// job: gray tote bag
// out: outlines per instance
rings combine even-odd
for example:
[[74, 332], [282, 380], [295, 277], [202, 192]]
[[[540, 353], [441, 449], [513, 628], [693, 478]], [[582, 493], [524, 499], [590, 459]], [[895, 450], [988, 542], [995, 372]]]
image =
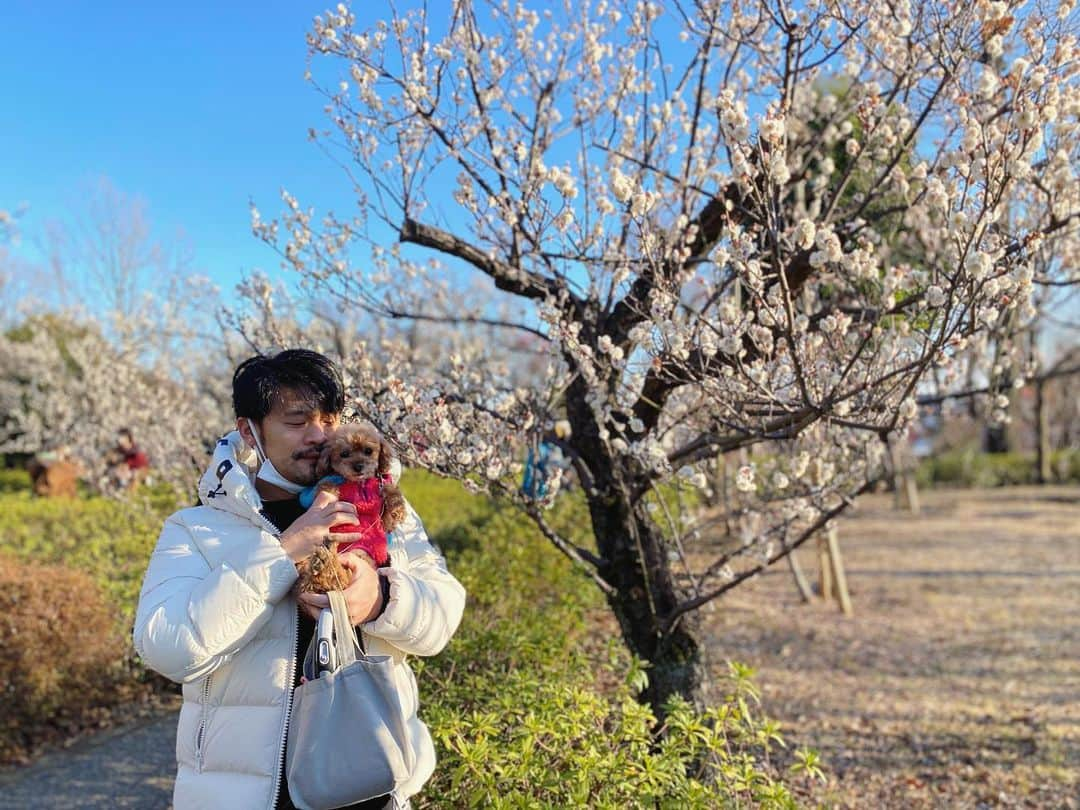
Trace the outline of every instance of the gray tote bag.
[[288, 735], [286, 769], [290, 798], [300, 810], [331, 810], [393, 792], [412, 772], [416, 764], [394, 678], [391, 656], [362, 656], [341, 592], [329, 592], [331, 608], [323, 611], [303, 666], [308, 680], [295, 689]]

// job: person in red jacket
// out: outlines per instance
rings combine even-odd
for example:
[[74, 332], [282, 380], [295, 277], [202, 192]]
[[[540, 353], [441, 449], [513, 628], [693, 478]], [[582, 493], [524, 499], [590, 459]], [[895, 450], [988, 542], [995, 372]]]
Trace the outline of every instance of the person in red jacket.
[[134, 486], [145, 478], [150, 466], [148, 455], [135, 443], [132, 432], [129, 428], [123, 427], [117, 433], [117, 444], [108, 454], [109, 468], [109, 476], [112, 483], [121, 488]]
[[125, 427], [118, 431], [118, 443], [117, 448], [122, 455], [122, 461], [132, 473], [149, 468], [149, 461], [148, 457], [135, 442], [131, 430]]

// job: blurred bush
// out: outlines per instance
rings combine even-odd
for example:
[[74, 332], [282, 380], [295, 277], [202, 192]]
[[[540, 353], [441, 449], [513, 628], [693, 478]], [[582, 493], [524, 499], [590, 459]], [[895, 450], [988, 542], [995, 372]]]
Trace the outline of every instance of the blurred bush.
[[30, 477], [28, 473], [25, 469], [10, 468], [0, 468], [0, 494], [5, 494], [19, 492], [29, 492], [31, 487]]
[[[930, 487], [942, 485], [962, 487], [993, 487], [1037, 483], [1036, 460], [1034, 454], [1011, 453], [993, 454], [983, 453], [973, 446], [952, 450], [924, 459], [917, 470], [917, 481], [921, 487]], [[1056, 483], [1080, 483], [1080, 450], [1063, 450], [1051, 454], [1051, 472]]]
[[1058, 451], [1051, 453], [1051, 468], [1058, 481], [1065, 482], [1080, 483], [1080, 449]]
[[0, 761], [16, 760], [27, 747], [41, 738], [85, 725], [93, 710], [113, 702], [127, 692], [117, 690], [118, 684], [129, 680], [124, 662], [125, 641], [116, 623], [116, 609], [102, 593], [90, 575], [69, 566], [17, 559], [9, 554], [0, 554], [0, 701], [4, 707], [0, 724]]
[[113, 612], [119, 628], [128, 628], [132, 621], [143, 574], [164, 519], [176, 506], [175, 496], [145, 490], [125, 501], [93, 497], [71, 499], [35, 497], [25, 491], [0, 495], [0, 548], [23, 560], [58, 564], [87, 574], [114, 607]]

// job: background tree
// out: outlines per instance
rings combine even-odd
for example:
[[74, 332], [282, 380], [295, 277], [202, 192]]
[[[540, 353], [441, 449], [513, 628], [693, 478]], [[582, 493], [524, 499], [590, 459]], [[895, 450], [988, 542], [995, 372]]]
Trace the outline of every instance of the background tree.
[[47, 222], [38, 240], [40, 249], [47, 259], [54, 286], [54, 301], [66, 308], [82, 307], [97, 313], [114, 313], [117, 323], [108, 325], [121, 334], [169, 290], [169, 282], [192, 273], [192, 252], [182, 237], [166, 242], [156, 237], [145, 199], [120, 190], [105, 176], [86, 184], [69, 216]]
[[116, 445], [118, 430], [129, 427], [139, 445], [150, 457], [154, 479], [190, 489], [193, 476], [202, 471], [206, 446], [212, 445], [215, 434], [228, 421], [212, 400], [201, 394], [191, 379], [178, 379], [141, 363], [137, 349], [110, 341], [94, 325], [73, 323], [64, 317], [45, 315], [28, 321], [0, 336], [0, 453], [28, 453], [62, 450], [80, 463], [88, 483], [97, 490], [109, 490], [106, 453]]
[[[980, 432], [977, 443], [987, 453], [1005, 453], [1019, 450], [1017, 439], [1023, 440], [1025, 430], [1016, 430], [1013, 421], [1017, 414], [1028, 417], [1036, 454], [1035, 479], [1043, 483], [1050, 481], [1049, 458], [1051, 447], [1070, 447], [1052, 439], [1061, 420], [1051, 419], [1044, 387], [1068, 385], [1062, 378], [1080, 373], [1080, 364], [1075, 362], [1077, 318], [1080, 314], [1080, 269], [1074, 264], [1076, 234], [1067, 232], [1034, 245], [1029, 250], [1033, 292], [1022, 308], [1009, 309], [987, 329], [970, 337], [957, 354], [953, 367], [963, 370], [947, 378], [933, 373], [922, 387], [921, 403], [935, 404], [952, 401], [951, 418], [965, 422]], [[1058, 170], [1035, 179], [1035, 191], [1047, 198], [1063, 191], [1071, 176], [1071, 171], [1061, 169], [1061, 155], [1057, 156]], [[1009, 216], [1022, 220], [1032, 210], [1030, 205], [1015, 202]], [[1034, 400], [1031, 414], [1018, 401], [1030, 393]], [[1030, 229], [1032, 223], [1024, 222], [1013, 229]]]
[[[0, 247], [0, 295], [10, 290], [13, 301], [0, 336], [0, 453], [30, 454], [64, 448], [79, 463], [91, 487], [108, 489], [106, 455], [116, 445], [118, 429], [128, 427], [151, 458], [154, 478], [191, 489], [193, 467], [201, 467], [205, 450], [228, 424], [231, 407], [221, 381], [229, 378], [221, 347], [229, 341], [214, 323], [220, 304], [212, 285], [192, 273], [186, 247], [174, 249], [156, 238], [145, 205], [102, 180], [87, 200], [85, 210], [75, 210], [67, 221], [48, 223], [41, 232], [23, 235], [23, 242], [35, 242], [47, 266], [29, 255]], [[10, 216], [0, 218], [0, 227], [14, 223]]]
[[0, 209], [0, 328], [7, 326], [16, 318], [20, 302], [26, 293], [22, 282], [21, 261], [13, 252], [12, 246], [19, 241], [18, 220], [25, 211], [25, 206], [21, 206], [13, 212], [5, 209]]
[[[916, 414], [915, 390], [935, 367], [947, 378], [956, 351], [1016, 312], [1030, 318], [1034, 250], [1050, 247], [1065, 266], [1075, 266], [1078, 211], [1076, 18], [1068, 4], [815, 2], [794, 7], [782, 2], [606, 2], [558, 5], [455, 2], [447, 17], [389, 6], [386, 19], [363, 31], [344, 4], [317, 19], [309, 36], [313, 79], [326, 95], [332, 129], [314, 134], [349, 159], [360, 207], [353, 216], [317, 215], [288, 194], [280, 221], [253, 214], [253, 228], [310, 282], [359, 309], [427, 321], [454, 316], [437, 307], [449, 267], [478, 270], [492, 291], [526, 306], [512, 321], [465, 309], [456, 320], [488, 318], [509, 335], [524, 336], [550, 361], [527, 386], [513, 384], [501, 366], [450, 354], [435, 368], [374, 369], [363, 355], [350, 361], [357, 409], [396, 436], [427, 436], [423, 451], [403, 442], [412, 462], [518, 500], [557, 547], [580, 563], [605, 592], [631, 650], [653, 664], [647, 698], [657, 707], [673, 692], [704, 702], [707, 674], [695, 611], [805, 542], [879, 475], [882, 439], [899, 430]], [[575, 548], [548, 525], [540, 505], [516, 495], [518, 437], [538, 433], [564, 413], [571, 423], [597, 548]], [[709, 544], [671, 505], [704, 478], [702, 466], [719, 453], [751, 452], [732, 478], [731, 536]]]

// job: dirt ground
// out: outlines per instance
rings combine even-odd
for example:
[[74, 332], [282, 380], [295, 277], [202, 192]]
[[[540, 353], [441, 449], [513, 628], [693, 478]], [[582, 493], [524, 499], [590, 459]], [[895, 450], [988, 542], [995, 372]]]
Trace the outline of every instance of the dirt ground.
[[[829, 770], [829, 780], [803, 796], [807, 806], [854, 808], [1080, 808], [1080, 487], [922, 492], [921, 516], [893, 511], [891, 495], [869, 496], [839, 521], [839, 538], [855, 614], [849, 618], [819, 599], [803, 605], [787, 567], [782, 565], [735, 591], [706, 615], [715, 633], [714, 666], [721, 669], [728, 658], [756, 666], [766, 712], [782, 722], [788, 742], [818, 748]], [[807, 577], [817, 582], [816, 553], [804, 546], [799, 558]]]

